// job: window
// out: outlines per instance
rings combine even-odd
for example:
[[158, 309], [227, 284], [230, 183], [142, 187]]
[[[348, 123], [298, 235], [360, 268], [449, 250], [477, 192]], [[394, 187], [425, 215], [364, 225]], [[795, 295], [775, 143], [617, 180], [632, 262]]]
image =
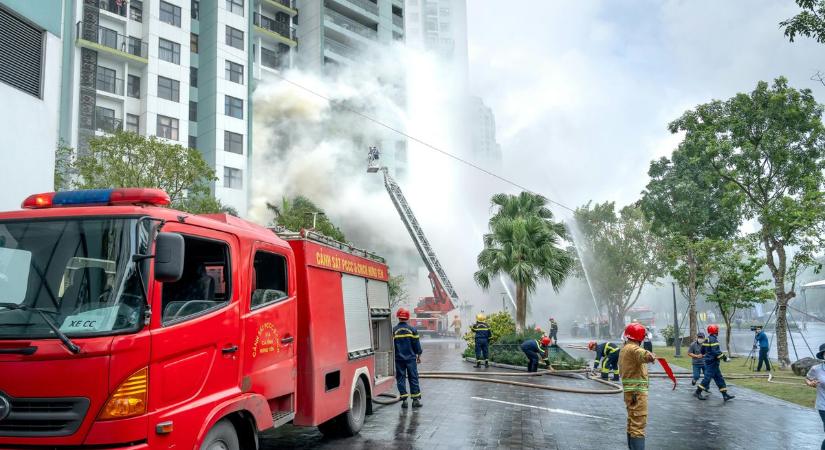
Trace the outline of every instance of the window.
[[192, 121], [197, 121], [197, 107], [198, 103], [194, 101], [190, 101], [189, 104], [189, 120]]
[[12, 51], [0, 51], [0, 81], [29, 94], [39, 98], [42, 94], [42, 62], [44, 58], [44, 39], [43, 32], [8, 12], [0, 7], [0, 49], [6, 49]]
[[179, 7], [164, 1], [160, 1], [160, 12], [159, 17], [160, 21], [164, 22], [177, 27], [181, 27], [181, 8]]
[[241, 134], [228, 131], [225, 131], [224, 146], [224, 150], [230, 152], [239, 154], [243, 154], [243, 135]]
[[226, 9], [236, 14], [243, 16], [244, 14], [244, 0], [226, 0]]
[[255, 290], [251, 294], [250, 308], [252, 309], [276, 302], [279, 300], [286, 299], [288, 295], [287, 282], [287, 261], [284, 256], [267, 252], [258, 251], [255, 255], [254, 260], [254, 264]]
[[243, 79], [244, 66], [227, 60], [225, 63], [225, 78], [233, 82], [240, 84], [244, 84]]
[[141, 0], [132, 0], [129, 2], [130, 12], [130, 18], [138, 22], [142, 22], [143, 5]]
[[179, 102], [180, 94], [180, 85], [179, 81], [167, 78], [162, 76], [158, 76], [158, 96], [163, 99], [170, 100], [175, 102]]
[[157, 127], [156, 136], [174, 140], [178, 140], [179, 123], [177, 119], [165, 116], [159, 115], [157, 117]]
[[128, 75], [127, 92], [127, 96], [135, 98], [140, 98], [141, 78], [135, 75]]
[[195, 136], [191, 136], [191, 134], [188, 138], [188, 147], [192, 149], [196, 149], [197, 147], [197, 137]]
[[95, 129], [111, 133], [122, 130], [122, 121], [115, 118], [115, 111], [112, 109], [99, 106], [96, 107], [95, 122]]
[[180, 64], [180, 44], [161, 38], [159, 38], [159, 59], [176, 64]]
[[126, 130], [135, 133], [139, 133], [139, 116], [132, 114], [127, 114], [126, 125]]
[[143, 46], [142, 39], [133, 37], [130, 36], [128, 40], [128, 51], [130, 54], [146, 58], [146, 50]]
[[[116, 70], [98, 66], [96, 73], [96, 89], [99, 90], [111, 93], [117, 93], [117, 85]], [[121, 89], [120, 95], [122, 95], [122, 83], [120, 91]]]
[[199, 4], [200, 4], [199, 0], [192, 0], [191, 3], [191, 18], [196, 20], [199, 19]]
[[197, 88], [198, 86], [198, 68], [194, 67], [190, 67], [190, 86], [193, 87]]
[[233, 28], [229, 26], [226, 26], [226, 44], [237, 49], [242, 50], [244, 49], [244, 35], [243, 31]]
[[190, 33], [190, 51], [197, 54], [198, 52], [198, 41], [199, 35], [194, 33]]
[[99, 43], [103, 45], [111, 48], [118, 49], [118, 35], [116, 31], [111, 29], [100, 26], [99, 29]]
[[241, 119], [243, 119], [243, 101], [240, 99], [226, 95], [225, 98], [225, 115]]
[[224, 187], [234, 189], [242, 189], [243, 186], [242, 181], [242, 170], [229, 167], [224, 167]]
[[183, 276], [177, 282], [169, 283], [163, 283], [162, 292], [162, 321], [164, 325], [175, 323], [194, 317], [228, 304], [231, 296], [231, 273], [228, 246], [223, 242], [184, 235], [184, 249]]

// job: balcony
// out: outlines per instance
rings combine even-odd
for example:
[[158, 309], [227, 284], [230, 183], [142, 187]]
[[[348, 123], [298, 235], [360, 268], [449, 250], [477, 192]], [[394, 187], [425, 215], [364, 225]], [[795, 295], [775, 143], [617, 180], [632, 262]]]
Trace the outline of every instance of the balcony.
[[338, 0], [338, 3], [348, 4], [354, 5], [376, 16], [378, 15], [378, 7], [376, 3], [372, 1], [368, 0]]
[[280, 54], [276, 52], [263, 47], [261, 47], [261, 65], [268, 68], [276, 70], [280, 70], [286, 66], [288, 62], [288, 54], [282, 53]]
[[123, 0], [98, 0], [98, 6], [100, 10], [104, 10], [121, 16], [126, 18], [127, 8], [128, 8], [127, 1]]
[[329, 49], [334, 53], [341, 56], [351, 59], [357, 58], [359, 51], [358, 49], [328, 38], [324, 38], [324, 43], [325, 49]]
[[298, 12], [294, 5], [294, 0], [264, 0], [264, 3], [272, 6], [279, 10], [283, 11], [291, 16], [295, 16]]
[[95, 86], [97, 90], [120, 96], [122, 96], [124, 92], [124, 80], [120, 78], [103, 77], [99, 76], [96, 79], [96, 84]]
[[77, 22], [76, 29], [76, 37], [78, 45], [93, 50], [104, 52], [130, 61], [144, 64], [148, 63], [148, 44], [139, 39], [117, 33], [113, 30], [85, 22]]
[[277, 21], [271, 18], [254, 12], [253, 22], [260, 34], [270, 37], [291, 47], [297, 46], [297, 38], [295, 35], [295, 28], [288, 23]]
[[398, 16], [394, 14], [392, 16], [392, 21], [394, 25], [398, 27], [403, 29], [404, 25], [404, 21], [403, 17]]
[[105, 115], [101, 114], [96, 114], [95, 119], [95, 130], [102, 131], [108, 133], [114, 133], [123, 130], [123, 121], [120, 119]]
[[326, 7], [325, 12], [325, 20], [333, 23], [338, 26], [364, 37], [373, 40], [377, 38], [377, 31], [367, 26]]

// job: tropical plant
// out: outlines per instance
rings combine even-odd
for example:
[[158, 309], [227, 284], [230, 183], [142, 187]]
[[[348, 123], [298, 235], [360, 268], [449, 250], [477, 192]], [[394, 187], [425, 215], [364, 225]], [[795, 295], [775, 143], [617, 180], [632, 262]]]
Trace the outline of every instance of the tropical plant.
[[307, 229], [316, 231], [341, 242], [347, 242], [344, 233], [334, 224], [329, 219], [322, 209], [309, 199], [301, 195], [297, 195], [290, 199], [283, 197], [280, 204], [267, 203], [267, 207], [275, 214], [274, 225], [278, 225], [294, 231], [298, 231], [302, 229]]
[[517, 195], [497, 194], [492, 197], [492, 206], [495, 211], [489, 222], [489, 232], [483, 236], [484, 247], [477, 259], [479, 269], [474, 275], [476, 283], [484, 289], [488, 289], [493, 279], [500, 274], [508, 276], [516, 286], [516, 324], [518, 329], [523, 329], [525, 325], [529, 293], [533, 292], [541, 281], [547, 280], [556, 292], [573, 269], [573, 259], [566, 249], [560, 247], [568, 235], [562, 223], [554, 221], [552, 212], [547, 208], [547, 199], [539, 195], [527, 192], [523, 192]]
[[[504, 311], [500, 311], [490, 315], [486, 318], [486, 322], [490, 327], [492, 333], [491, 344], [499, 342], [503, 337], [511, 335], [516, 332], [515, 322], [509, 312]], [[463, 337], [470, 349], [474, 349], [474, 332], [468, 331]]]
[[798, 35], [816, 39], [817, 42], [821, 43], [825, 42], [825, 1], [821, 0], [795, 0], [797, 4], [802, 8], [802, 12], [791, 18], [780, 22], [780, 27], [784, 27], [784, 34], [792, 43]]
[[397, 306], [407, 302], [409, 298], [409, 295], [406, 289], [406, 281], [403, 275], [398, 275], [394, 276], [389, 276], [388, 285], [390, 306], [392, 310], [395, 310]]

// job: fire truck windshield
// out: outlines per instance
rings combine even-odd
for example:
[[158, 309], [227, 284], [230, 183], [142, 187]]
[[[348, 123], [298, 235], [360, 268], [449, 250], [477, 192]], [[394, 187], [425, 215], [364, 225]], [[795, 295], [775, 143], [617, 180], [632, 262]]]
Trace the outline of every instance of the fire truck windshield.
[[[40, 310], [48, 316], [64, 335], [77, 337], [134, 332], [141, 327], [145, 302], [132, 254], [145, 252], [147, 236], [143, 226], [148, 224], [133, 218], [73, 218], [56, 220], [0, 221], [0, 304], [8, 305], [0, 308], [0, 339], [56, 338], [56, 334]], [[134, 238], [136, 226], [140, 231], [138, 239]]]

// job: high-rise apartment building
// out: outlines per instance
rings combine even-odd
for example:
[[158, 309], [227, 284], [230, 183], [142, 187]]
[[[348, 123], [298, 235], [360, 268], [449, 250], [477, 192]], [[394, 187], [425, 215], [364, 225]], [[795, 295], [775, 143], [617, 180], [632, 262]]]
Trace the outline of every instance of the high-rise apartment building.
[[407, 6], [406, 27], [408, 44], [416, 48], [421, 48], [431, 51], [440, 57], [442, 61], [451, 65], [450, 69], [459, 88], [466, 88], [468, 83], [468, 53], [466, 0], [407, 0]]
[[63, 86], [70, 91], [67, 100], [61, 104], [60, 137], [82, 153], [90, 137], [123, 129], [199, 149], [216, 172], [218, 179], [214, 184], [214, 194], [223, 202], [245, 216], [249, 196], [252, 119], [251, 99], [256, 80], [290, 65], [297, 42], [293, 22], [297, 12], [290, 0], [77, 0], [66, 13], [71, 27], [65, 32], [73, 44], [64, 56], [64, 61]]

